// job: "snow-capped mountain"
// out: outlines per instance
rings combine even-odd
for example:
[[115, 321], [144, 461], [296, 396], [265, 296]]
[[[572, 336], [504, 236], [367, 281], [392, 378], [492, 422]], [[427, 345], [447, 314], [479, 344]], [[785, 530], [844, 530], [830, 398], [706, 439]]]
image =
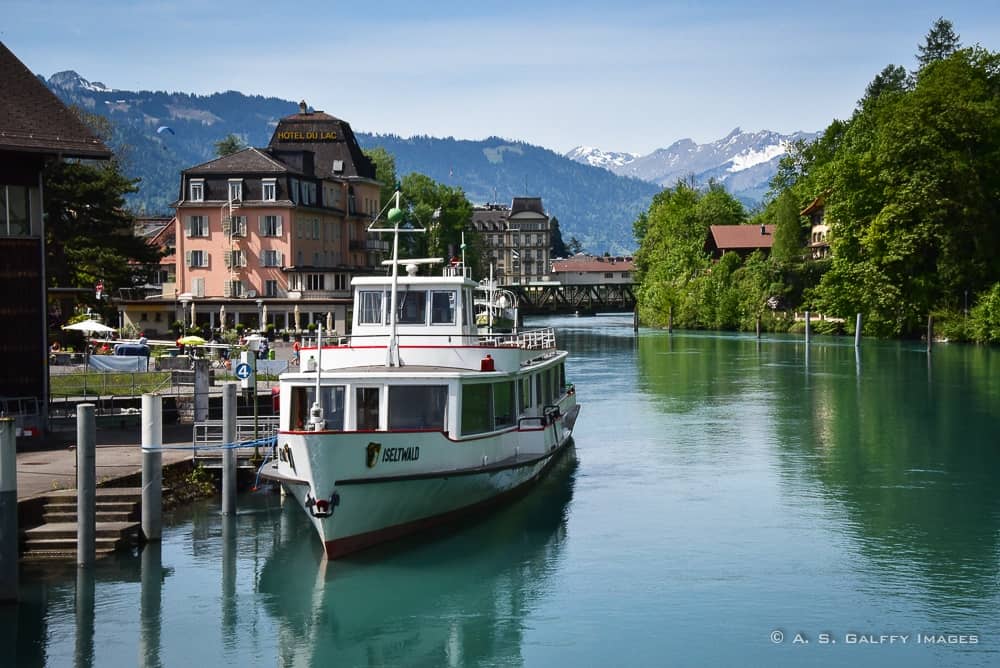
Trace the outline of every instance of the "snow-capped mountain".
[[606, 152], [594, 147], [578, 146], [567, 153], [563, 156], [577, 162], [607, 169], [618, 174], [617, 170], [624, 167], [640, 157], [638, 153]]
[[72, 70], [68, 70], [53, 74], [47, 81], [49, 87], [56, 87], [71, 90], [84, 90], [103, 93], [114, 92], [114, 90], [97, 81], [93, 82], [88, 81]]
[[624, 153], [606, 152], [592, 147], [578, 147], [565, 154], [567, 158], [586, 164], [602, 167], [619, 175], [637, 178], [664, 186], [671, 186], [681, 179], [693, 176], [697, 183], [704, 184], [711, 178], [723, 183], [732, 194], [748, 201], [759, 201], [768, 189], [768, 183], [777, 170], [778, 161], [785, 152], [788, 143], [799, 139], [814, 140], [819, 134], [802, 132], [783, 134], [771, 131], [746, 132], [736, 128], [725, 137], [707, 144], [698, 144], [690, 139], [682, 139], [663, 149], [659, 149], [645, 156]]

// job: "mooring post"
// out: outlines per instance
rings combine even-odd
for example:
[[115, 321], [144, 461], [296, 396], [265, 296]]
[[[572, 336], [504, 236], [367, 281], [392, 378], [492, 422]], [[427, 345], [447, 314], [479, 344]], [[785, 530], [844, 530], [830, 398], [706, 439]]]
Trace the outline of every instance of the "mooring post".
[[927, 333], [926, 337], [927, 343], [927, 353], [931, 353], [932, 351], [933, 334], [934, 328], [932, 315], [928, 315], [927, 326]]
[[862, 314], [857, 312], [856, 319], [855, 340], [854, 344], [856, 348], [860, 347], [862, 327]]
[[805, 341], [807, 345], [810, 343], [811, 334], [810, 311], [806, 310], [805, 313]]
[[638, 306], [636, 305], [634, 309], [633, 316], [633, 330], [636, 334], [639, 330], [639, 317]]
[[13, 418], [5, 417], [0, 419], [0, 602], [15, 602], [18, 598], [18, 545], [19, 541], [17, 515], [16, 443], [15, 422]]
[[145, 393], [142, 397], [142, 471], [141, 526], [145, 541], [161, 540], [162, 535], [162, 399], [157, 395]]
[[195, 358], [193, 361], [194, 377], [194, 422], [203, 422], [208, 419], [210, 386], [211, 373], [209, 360], [204, 358]]
[[236, 383], [225, 383], [223, 387], [223, 437], [224, 447], [222, 455], [222, 511], [224, 515], [235, 514], [236, 508], [237, 453], [233, 445], [236, 441], [237, 387]]
[[140, 615], [139, 666], [162, 666], [161, 655], [162, 593], [163, 583], [162, 546], [158, 541], [143, 546], [140, 558]]
[[756, 318], [755, 326], [756, 330], [756, 338], [760, 339], [761, 335], [761, 319], [759, 315], [757, 315]]
[[673, 309], [672, 304], [668, 310], [668, 333], [672, 333], [673, 327]]
[[96, 437], [95, 404], [84, 403], [77, 406], [77, 565], [81, 567], [92, 567], [95, 560], [96, 538]]

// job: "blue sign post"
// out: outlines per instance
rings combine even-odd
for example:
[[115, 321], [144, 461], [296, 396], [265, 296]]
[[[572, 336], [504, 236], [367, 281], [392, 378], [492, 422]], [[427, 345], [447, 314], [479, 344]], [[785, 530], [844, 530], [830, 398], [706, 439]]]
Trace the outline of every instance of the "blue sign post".
[[249, 378], [253, 375], [251, 365], [247, 363], [241, 363], [236, 366], [235, 375], [240, 379], [245, 381], [251, 379]]

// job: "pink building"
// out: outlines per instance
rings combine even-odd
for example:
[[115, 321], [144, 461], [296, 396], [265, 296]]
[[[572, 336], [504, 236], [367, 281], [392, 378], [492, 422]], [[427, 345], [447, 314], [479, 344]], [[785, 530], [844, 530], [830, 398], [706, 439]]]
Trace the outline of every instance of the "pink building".
[[278, 330], [304, 329], [312, 322], [332, 320], [337, 331], [344, 333], [349, 319], [351, 277], [377, 272], [388, 243], [370, 236], [366, 229], [381, 206], [374, 165], [364, 156], [348, 123], [319, 111], [308, 111], [303, 101], [299, 113], [281, 119], [267, 148], [249, 148], [182, 171], [175, 223], [176, 283], [164, 286], [163, 295], [146, 303], [126, 305], [126, 314], [137, 328], [149, 329], [139, 316], [153, 312], [153, 301], [176, 312], [176, 319], [201, 326], [233, 328], [238, 322], [257, 329], [262, 318]]

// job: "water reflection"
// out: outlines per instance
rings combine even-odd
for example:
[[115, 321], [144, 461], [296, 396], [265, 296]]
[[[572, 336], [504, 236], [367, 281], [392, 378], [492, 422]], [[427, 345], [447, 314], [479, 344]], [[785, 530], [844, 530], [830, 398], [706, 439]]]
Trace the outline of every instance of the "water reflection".
[[329, 562], [323, 558], [322, 549], [299, 510], [287, 504], [292, 514], [283, 514], [281, 540], [264, 566], [258, 584], [267, 610], [277, 619], [279, 664], [285, 665], [357, 665], [458, 666], [482, 664], [511, 665], [521, 664], [522, 624], [528, 610], [549, 587], [549, 575], [557, 568], [566, 531], [566, 519], [574, 483], [576, 452], [571, 447], [543, 480], [522, 499], [457, 531], [448, 529], [440, 535], [397, 542], [359, 554], [354, 558]]
[[[866, 343], [859, 351], [847, 340], [815, 336], [809, 349], [791, 337], [770, 337], [759, 350], [752, 336], [647, 333], [638, 344], [639, 391], [655, 399], [661, 414], [673, 420], [688, 414], [696, 427], [714, 433], [715, 439], [679, 432], [676, 440], [695, 443], [694, 457], [733, 456], [734, 442], [757, 457], [777, 457], [785, 498], [794, 506], [821, 513], [827, 529], [853, 538], [863, 559], [858, 569], [876, 568], [881, 586], [894, 591], [917, 592], [928, 605], [944, 602], [956, 609], [994, 599], [998, 592], [997, 568], [1000, 545], [1000, 497], [995, 490], [1000, 461], [995, 430], [1000, 421], [1000, 356], [970, 346], [937, 346], [930, 358], [919, 343]], [[836, 503], [835, 511], [826, 515], [817, 498]]]

